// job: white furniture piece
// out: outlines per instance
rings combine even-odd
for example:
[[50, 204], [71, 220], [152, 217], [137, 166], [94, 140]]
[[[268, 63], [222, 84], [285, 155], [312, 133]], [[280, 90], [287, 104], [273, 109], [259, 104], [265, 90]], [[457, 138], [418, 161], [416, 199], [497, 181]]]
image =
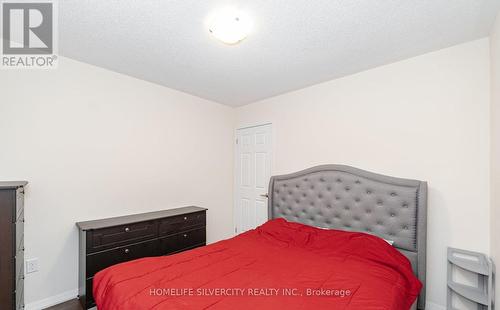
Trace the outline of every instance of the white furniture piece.
[[[453, 306], [452, 299], [453, 295], [456, 294], [475, 304], [478, 310], [490, 310], [494, 309], [494, 276], [495, 270], [493, 261], [484, 254], [475, 252], [448, 247], [448, 251], [447, 294], [447, 310], [458, 310]], [[473, 286], [455, 281], [453, 276], [454, 268], [477, 275], [477, 286]]]

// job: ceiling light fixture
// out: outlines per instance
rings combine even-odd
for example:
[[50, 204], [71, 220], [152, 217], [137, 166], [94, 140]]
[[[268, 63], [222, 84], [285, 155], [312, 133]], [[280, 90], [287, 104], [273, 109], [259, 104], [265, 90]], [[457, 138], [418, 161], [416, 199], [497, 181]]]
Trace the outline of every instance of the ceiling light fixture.
[[231, 9], [225, 9], [218, 12], [214, 15], [210, 23], [209, 28], [209, 32], [216, 38], [226, 44], [232, 45], [240, 42], [246, 38], [251, 31], [252, 25], [248, 16], [237, 10]]

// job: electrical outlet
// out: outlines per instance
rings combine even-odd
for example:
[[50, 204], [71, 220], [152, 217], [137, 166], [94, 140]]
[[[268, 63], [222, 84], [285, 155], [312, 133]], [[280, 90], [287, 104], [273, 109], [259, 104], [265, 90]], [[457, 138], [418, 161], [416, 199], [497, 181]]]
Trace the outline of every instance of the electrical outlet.
[[34, 258], [30, 259], [27, 259], [26, 262], [26, 271], [27, 275], [29, 273], [37, 272], [39, 269], [39, 263], [38, 258]]

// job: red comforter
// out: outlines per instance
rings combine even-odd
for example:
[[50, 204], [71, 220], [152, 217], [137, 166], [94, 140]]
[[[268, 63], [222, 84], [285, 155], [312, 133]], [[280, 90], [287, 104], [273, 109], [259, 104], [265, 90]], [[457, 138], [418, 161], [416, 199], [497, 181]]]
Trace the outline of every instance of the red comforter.
[[409, 309], [421, 289], [421, 283], [413, 274], [409, 261], [394, 248], [381, 239], [367, 234], [330, 230], [323, 230], [301, 224], [288, 222], [282, 219], [274, 219], [255, 229], [226, 240], [193, 250], [169, 256], [146, 258], [116, 265], [99, 272], [95, 277], [93, 293], [99, 310], [124, 309], [321, 309], [397, 310]]

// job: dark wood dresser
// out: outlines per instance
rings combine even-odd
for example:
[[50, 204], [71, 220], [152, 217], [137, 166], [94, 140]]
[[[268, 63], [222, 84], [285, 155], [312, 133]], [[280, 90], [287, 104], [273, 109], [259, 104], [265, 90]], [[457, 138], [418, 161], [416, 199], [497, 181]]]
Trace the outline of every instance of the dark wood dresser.
[[82, 305], [85, 309], [96, 306], [92, 295], [92, 283], [94, 275], [99, 271], [115, 264], [144, 257], [167, 255], [206, 245], [206, 209], [197, 207], [185, 207], [161, 211], [76, 223], [80, 231], [79, 236], [79, 298]]
[[24, 309], [24, 186], [28, 183], [24, 181], [16, 182], [0, 182], [0, 309]]

